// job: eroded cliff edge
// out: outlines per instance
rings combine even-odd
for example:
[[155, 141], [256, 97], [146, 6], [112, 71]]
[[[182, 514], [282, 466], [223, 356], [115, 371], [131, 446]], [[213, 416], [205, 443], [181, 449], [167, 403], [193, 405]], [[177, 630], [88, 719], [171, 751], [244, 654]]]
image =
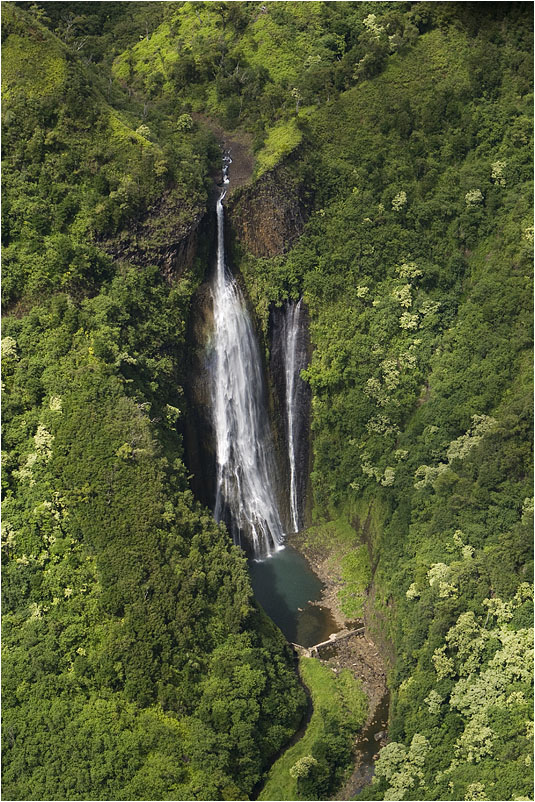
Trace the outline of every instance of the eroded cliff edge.
[[[228, 134], [218, 128], [215, 132], [222, 151], [230, 153], [232, 160], [230, 175], [231, 179], [225, 204], [225, 225], [229, 265], [241, 286], [257, 333], [263, 344], [262, 353], [266, 358], [264, 366], [275, 445], [279, 482], [278, 494], [282, 503], [286, 487], [286, 450], [284, 442], [284, 413], [279, 396], [281, 383], [274, 374], [277, 366], [267, 357], [271, 350], [271, 331], [266, 340], [248, 291], [247, 280], [240, 270], [241, 254], [246, 253], [266, 257], [283, 254], [301, 234], [308, 216], [305, 185], [293, 177], [287, 167], [282, 166], [252, 182], [253, 157], [242, 135]], [[188, 356], [186, 392], [188, 407], [184, 428], [187, 460], [193, 474], [192, 487], [199, 499], [208, 506], [213, 506], [215, 464], [214, 439], [210, 408], [211, 401], [208, 374], [213, 317], [210, 281], [214, 264], [214, 212], [210, 209], [190, 234], [183, 251], [193, 260], [201, 247], [204, 274], [192, 297], [188, 327]], [[215, 185], [214, 204], [217, 191]]]
[[160, 199], [141, 216], [131, 221], [127, 227], [114, 237], [100, 241], [99, 246], [104, 250], [117, 262], [123, 262], [141, 267], [152, 265], [156, 265], [164, 278], [170, 283], [182, 276], [188, 270], [193, 269], [196, 257], [207, 258], [211, 245], [213, 229], [206, 206], [197, 205], [193, 208], [187, 209], [170, 193], [164, 193]]
[[309, 215], [310, 198], [305, 185], [288, 167], [282, 165], [274, 170], [264, 174], [252, 184], [245, 185], [230, 195], [227, 205], [228, 220], [233, 236], [245, 250], [256, 257], [273, 257], [287, 252], [302, 232]]

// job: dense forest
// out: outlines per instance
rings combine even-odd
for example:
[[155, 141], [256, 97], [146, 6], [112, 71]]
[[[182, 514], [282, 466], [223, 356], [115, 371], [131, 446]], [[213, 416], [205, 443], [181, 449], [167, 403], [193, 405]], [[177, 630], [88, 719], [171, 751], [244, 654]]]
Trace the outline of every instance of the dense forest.
[[[308, 541], [345, 548], [343, 600], [349, 615], [361, 615], [389, 662], [390, 734], [362, 800], [513, 800], [533, 798], [533, 681], [532, 276], [533, 242], [532, 179], [532, 5], [528, 3], [412, 2], [6, 2], [2, 4], [3, 177], [2, 330], [3, 796], [12, 800], [231, 800], [256, 798], [271, 764], [300, 726], [307, 704], [290, 645], [253, 599], [245, 556], [194, 494], [184, 444], [192, 300], [212, 260], [213, 184], [221, 162], [218, 130], [251, 145], [255, 171], [228, 201], [232, 262], [247, 294], [268, 359], [270, 309], [302, 295], [309, 311], [312, 358], [303, 376], [311, 389], [311, 468], [308, 492]], [[363, 696], [343, 675], [333, 680], [311, 665], [306, 669], [333, 702], [318, 722], [314, 750], [294, 771], [294, 799], [324, 799], [333, 794], [350, 759], [350, 740], [363, 718]]]

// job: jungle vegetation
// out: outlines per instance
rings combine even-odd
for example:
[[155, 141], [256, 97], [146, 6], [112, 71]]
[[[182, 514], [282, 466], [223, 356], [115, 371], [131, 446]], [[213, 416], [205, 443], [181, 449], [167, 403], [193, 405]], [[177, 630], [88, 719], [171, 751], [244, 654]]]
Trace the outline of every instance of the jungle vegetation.
[[[530, 3], [324, 2], [20, 3], [3, 3], [3, 473], [3, 794], [10, 799], [248, 799], [299, 724], [306, 704], [284, 638], [254, 603], [243, 556], [190, 491], [181, 433], [190, 300], [207, 267], [202, 248], [189, 267], [170, 280], [156, 258], [170, 236], [186, 235], [206, 209], [219, 150], [204, 120], [251, 133], [255, 158], [253, 184], [240, 190], [242, 203], [267, 173], [288, 175], [301, 190], [306, 227], [287, 253], [271, 258], [256, 258], [236, 241], [233, 255], [267, 340], [269, 306], [303, 294], [310, 311], [313, 358], [304, 376], [312, 388], [312, 538], [330, 538], [345, 554], [345, 603], [390, 650], [391, 722], [367, 799], [529, 799], [532, 792], [533, 491], [532, 486], [532, 11]], [[327, 725], [286, 778], [302, 800], [331, 793], [349, 760], [347, 741], [337, 742]], [[334, 729], [353, 732], [355, 719], [333, 709]], [[364, 715], [354, 693], [355, 717]]]

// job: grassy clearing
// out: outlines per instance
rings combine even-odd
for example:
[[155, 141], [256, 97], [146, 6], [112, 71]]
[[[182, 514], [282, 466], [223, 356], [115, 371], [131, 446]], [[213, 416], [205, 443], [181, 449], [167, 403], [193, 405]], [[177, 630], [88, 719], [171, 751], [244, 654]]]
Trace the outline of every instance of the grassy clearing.
[[[312, 798], [326, 798], [320, 794], [333, 791], [340, 782], [351, 759], [352, 738], [365, 721], [367, 710], [367, 701], [359, 681], [346, 669], [338, 675], [314, 658], [301, 658], [299, 665], [300, 675], [311, 693], [314, 711], [304, 736], [281, 756], [271, 768], [265, 787], [259, 797], [260, 800], [296, 800]], [[305, 757], [314, 758], [315, 763], [307, 776], [296, 778], [289, 771]], [[326, 774], [326, 758], [329, 763]]]
[[256, 178], [274, 168], [284, 157], [288, 155], [301, 143], [302, 135], [297, 126], [296, 121], [292, 119], [286, 122], [281, 122], [269, 130], [267, 136], [264, 146], [257, 156]]

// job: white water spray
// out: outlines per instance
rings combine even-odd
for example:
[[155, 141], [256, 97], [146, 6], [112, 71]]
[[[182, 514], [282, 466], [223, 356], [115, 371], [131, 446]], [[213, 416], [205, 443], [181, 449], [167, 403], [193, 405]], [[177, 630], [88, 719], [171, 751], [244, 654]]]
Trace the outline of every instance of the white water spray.
[[[272, 482], [274, 464], [268, 419], [264, 401], [264, 387], [259, 350], [250, 318], [238, 285], [225, 264], [223, 199], [226, 193], [224, 189], [217, 202], [217, 266], [213, 286], [215, 364], [211, 374], [213, 417], [216, 439], [217, 474], [215, 516], [218, 521], [225, 520], [230, 526], [234, 541], [240, 544], [245, 537], [249, 542], [256, 558], [263, 558], [283, 547], [284, 536]], [[228, 167], [232, 160], [226, 155], [223, 176], [224, 185], [228, 183]]]
[[296, 460], [298, 428], [298, 392], [301, 370], [306, 367], [307, 361], [306, 351], [302, 348], [299, 336], [302, 330], [302, 323], [301, 319], [303, 309], [302, 298], [296, 303], [289, 304], [284, 318], [283, 331], [283, 355], [285, 371], [286, 413], [288, 455], [290, 474], [290, 510], [292, 531], [297, 533], [300, 529], [300, 519]]

